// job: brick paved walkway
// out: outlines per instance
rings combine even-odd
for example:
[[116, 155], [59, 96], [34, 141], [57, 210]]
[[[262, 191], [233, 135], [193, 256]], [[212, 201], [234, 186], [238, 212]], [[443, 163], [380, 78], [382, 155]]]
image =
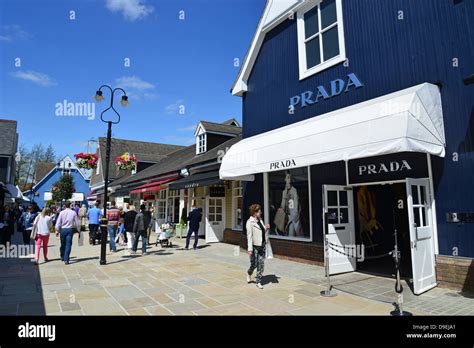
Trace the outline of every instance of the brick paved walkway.
[[[147, 256], [126, 257], [123, 250], [113, 254], [108, 254], [108, 265], [99, 266], [99, 246], [78, 246], [74, 241], [71, 264], [67, 266], [59, 261], [58, 240], [52, 235], [50, 250], [50, 262], [36, 266], [28, 259], [0, 259], [0, 315], [248, 315], [332, 315], [387, 315], [395, 307], [391, 304], [396, 300], [392, 280], [355, 273], [332, 277], [339, 296], [332, 298], [323, 298], [318, 293], [325, 288], [324, 268], [280, 259], [267, 260], [264, 281], [265, 290], [257, 289], [254, 283], [248, 285], [245, 280], [245, 271], [248, 266], [248, 258], [245, 252], [231, 245], [223, 244], [203, 245], [198, 251], [182, 250], [182, 241], [177, 240], [177, 245], [172, 248], [150, 246]], [[406, 304], [405, 309], [417, 314], [474, 314], [474, 300], [446, 289], [434, 289], [421, 296], [413, 296], [409, 290], [405, 294]]]

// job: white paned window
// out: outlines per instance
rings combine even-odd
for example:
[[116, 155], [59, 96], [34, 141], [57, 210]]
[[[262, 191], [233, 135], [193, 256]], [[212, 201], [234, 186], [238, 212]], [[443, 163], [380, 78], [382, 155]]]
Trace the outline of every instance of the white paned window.
[[232, 184], [232, 220], [233, 218], [232, 225], [234, 230], [243, 230], [243, 219], [242, 215], [243, 211], [243, 192], [242, 185], [241, 181], [233, 181]]
[[206, 150], [206, 133], [201, 133], [203, 134], [198, 135], [197, 142], [197, 154], [200, 154], [205, 152]]
[[298, 51], [299, 59], [300, 79], [306, 78], [330, 67], [346, 60], [345, 52], [343, 22], [341, 4], [341, 0], [325, 0], [321, 1], [310, 1], [308, 5], [299, 10], [297, 16], [298, 20], [297, 24], [298, 30]]

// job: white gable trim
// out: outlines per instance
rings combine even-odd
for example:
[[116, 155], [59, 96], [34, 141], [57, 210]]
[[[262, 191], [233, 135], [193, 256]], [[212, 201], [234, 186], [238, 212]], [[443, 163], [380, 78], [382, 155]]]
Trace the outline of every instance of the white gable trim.
[[[71, 163], [71, 167], [66, 167], [64, 168], [67, 169], [74, 169], [78, 171], [85, 181], [90, 181], [85, 176], [83, 172], [76, 166], [75, 161], [72, 160], [69, 156], [70, 155], [66, 155], [64, 158], [59, 161], [61, 170], [63, 168], [63, 163], [67, 164], [65, 165], [67, 166], [68, 163]], [[45, 179], [49, 177], [49, 175], [55, 171], [60, 170], [56, 167], [58, 166], [54, 166], [40, 181], [33, 186], [31, 190], [33, 191], [45, 181]]]
[[288, 18], [292, 18], [296, 21], [296, 12], [301, 7], [314, 0], [267, 0], [266, 6], [258, 24], [249, 49], [246, 55], [240, 71], [235, 81], [231, 91], [232, 95], [241, 96], [247, 91], [247, 82], [257, 57], [266, 34], [268, 32]]

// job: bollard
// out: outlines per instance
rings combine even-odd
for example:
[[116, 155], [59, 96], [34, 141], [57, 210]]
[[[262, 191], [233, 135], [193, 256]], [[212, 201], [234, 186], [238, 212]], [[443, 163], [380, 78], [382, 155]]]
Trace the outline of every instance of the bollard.
[[332, 289], [332, 285], [330, 284], [329, 267], [329, 246], [328, 237], [329, 236], [325, 235], [325, 243], [324, 247], [325, 259], [325, 270], [328, 287], [327, 289], [320, 292], [321, 296], [326, 297], [333, 297], [337, 296], [337, 292], [336, 291]]

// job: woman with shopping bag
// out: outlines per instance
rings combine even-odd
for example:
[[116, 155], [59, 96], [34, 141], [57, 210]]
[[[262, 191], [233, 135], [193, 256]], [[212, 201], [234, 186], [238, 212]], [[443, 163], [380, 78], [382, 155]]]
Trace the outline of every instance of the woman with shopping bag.
[[262, 212], [260, 204], [254, 204], [249, 207], [250, 216], [246, 224], [247, 240], [247, 248], [250, 259], [250, 267], [247, 272], [247, 282], [251, 283], [251, 277], [255, 269], [257, 269], [256, 280], [256, 284], [259, 289], [263, 289], [261, 282], [264, 269], [264, 260], [266, 256], [266, 249], [268, 238], [268, 233], [270, 226], [267, 224], [265, 225], [261, 217]]

